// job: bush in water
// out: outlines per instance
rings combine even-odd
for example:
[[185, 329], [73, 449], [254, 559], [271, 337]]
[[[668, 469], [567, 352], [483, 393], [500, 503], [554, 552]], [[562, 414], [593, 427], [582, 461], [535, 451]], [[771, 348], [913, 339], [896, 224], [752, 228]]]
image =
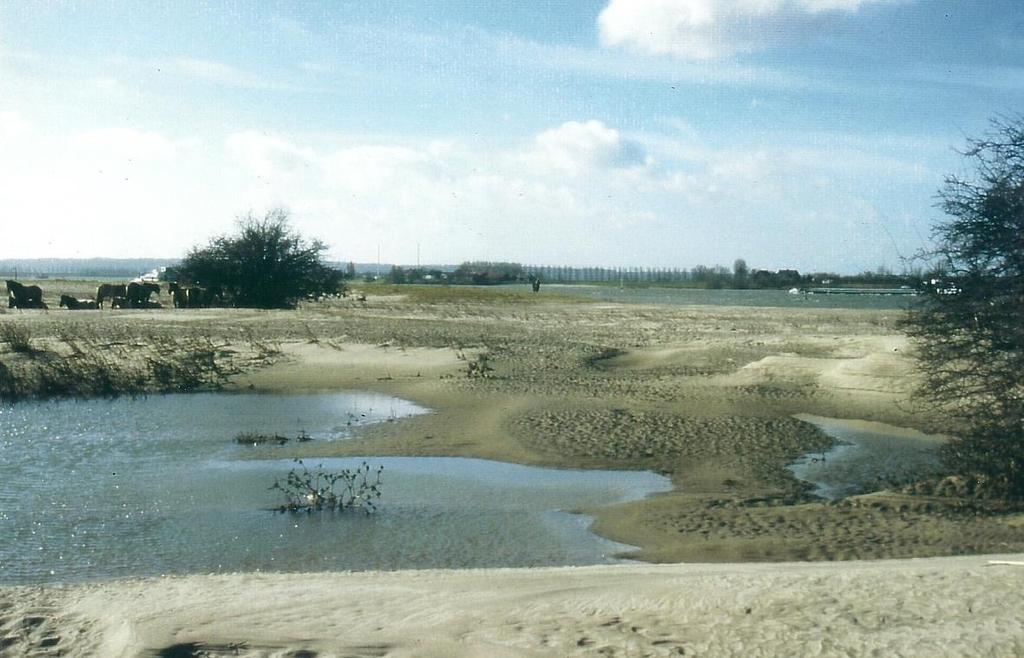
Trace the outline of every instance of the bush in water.
[[343, 469], [336, 473], [322, 471], [322, 464], [318, 465], [315, 471], [310, 471], [300, 459], [295, 459], [300, 468], [293, 468], [288, 474], [284, 481], [276, 480], [271, 489], [280, 490], [287, 501], [274, 509], [283, 512], [309, 512], [325, 510], [336, 510], [340, 511], [351, 508], [361, 509], [368, 514], [376, 511], [376, 502], [381, 496], [380, 486], [383, 466], [373, 469], [365, 462], [355, 469]]

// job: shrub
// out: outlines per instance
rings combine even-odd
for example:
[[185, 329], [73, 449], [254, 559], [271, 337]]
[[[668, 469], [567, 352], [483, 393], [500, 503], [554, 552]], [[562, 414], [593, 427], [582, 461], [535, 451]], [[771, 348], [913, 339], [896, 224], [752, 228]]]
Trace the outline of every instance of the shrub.
[[342, 293], [344, 273], [328, 266], [321, 257], [327, 246], [319, 240], [308, 240], [290, 227], [288, 211], [276, 208], [259, 217], [251, 213], [239, 218], [237, 234], [215, 238], [207, 246], [192, 248], [178, 268], [178, 275], [181, 279], [219, 292], [227, 302], [234, 306], [260, 308], [294, 308], [300, 300]]
[[368, 514], [376, 511], [376, 502], [381, 496], [380, 486], [383, 465], [374, 470], [365, 462], [355, 469], [343, 469], [336, 473], [325, 472], [319, 464], [313, 472], [299, 459], [295, 459], [300, 468], [291, 469], [284, 481], [276, 480], [271, 489], [280, 491], [287, 501], [274, 509], [283, 512], [341, 511], [352, 508], [360, 509]]
[[0, 325], [0, 340], [5, 341], [13, 352], [27, 354], [32, 354], [36, 351], [32, 344], [32, 333], [30, 329], [27, 325], [19, 323], [4, 323]]
[[936, 275], [909, 316], [906, 327], [916, 346], [924, 381], [918, 395], [961, 421], [962, 431], [942, 449], [945, 462], [953, 473], [964, 476], [982, 475], [1009, 497], [1024, 499], [1024, 291], [1024, 118], [996, 121], [994, 134], [971, 142], [965, 154], [975, 171], [967, 177], [950, 176], [940, 194], [941, 206], [947, 216], [934, 227]]

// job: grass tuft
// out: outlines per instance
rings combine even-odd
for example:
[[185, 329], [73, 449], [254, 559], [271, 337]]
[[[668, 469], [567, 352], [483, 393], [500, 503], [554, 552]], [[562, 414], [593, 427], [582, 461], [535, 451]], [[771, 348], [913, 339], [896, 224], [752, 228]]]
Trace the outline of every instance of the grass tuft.
[[7, 343], [12, 352], [24, 354], [34, 354], [36, 351], [32, 343], [32, 330], [25, 324], [13, 322], [0, 325], [0, 340]]

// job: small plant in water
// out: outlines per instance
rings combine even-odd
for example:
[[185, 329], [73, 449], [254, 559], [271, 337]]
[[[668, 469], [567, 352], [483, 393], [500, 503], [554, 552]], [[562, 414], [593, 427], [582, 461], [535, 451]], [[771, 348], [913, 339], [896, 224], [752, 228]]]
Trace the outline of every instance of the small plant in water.
[[283, 445], [290, 440], [288, 437], [279, 435], [270, 435], [251, 432], [241, 432], [235, 436], [236, 443], [244, 445], [250, 445], [254, 446], [268, 444], [272, 444]]
[[293, 440], [297, 442], [308, 442], [314, 439], [303, 428], [294, 439], [290, 437], [276, 434], [271, 435], [254, 432], [240, 432], [235, 437], [235, 442], [242, 445], [249, 445], [254, 446], [272, 444], [283, 445]]
[[299, 459], [294, 459], [299, 467], [291, 469], [284, 481], [278, 479], [271, 488], [280, 491], [287, 501], [274, 509], [281, 512], [308, 512], [330, 510], [360, 509], [369, 515], [377, 510], [376, 502], [381, 496], [381, 479], [383, 465], [373, 469], [365, 462], [355, 469], [346, 469], [333, 473], [323, 471], [321, 463], [313, 472]]

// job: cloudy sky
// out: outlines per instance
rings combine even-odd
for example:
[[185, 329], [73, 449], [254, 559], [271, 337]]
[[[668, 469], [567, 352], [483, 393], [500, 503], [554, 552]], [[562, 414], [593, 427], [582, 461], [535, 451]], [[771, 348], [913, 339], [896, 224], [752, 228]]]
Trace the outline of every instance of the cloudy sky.
[[408, 262], [445, 263], [482, 259], [544, 264], [686, 267], [730, 263], [742, 256], [753, 267], [852, 272], [884, 266], [895, 269], [927, 241], [941, 180], [965, 166], [955, 150], [987, 130], [990, 118], [1024, 112], [1024, 9], [1019, 0], [450, 0], [282, 2], [0, 2], [0, 257], [182, 256], [189, 247], [231, 230], [238, 214], [285, 205], [301, 233], [324, 239], [337, 260]]

